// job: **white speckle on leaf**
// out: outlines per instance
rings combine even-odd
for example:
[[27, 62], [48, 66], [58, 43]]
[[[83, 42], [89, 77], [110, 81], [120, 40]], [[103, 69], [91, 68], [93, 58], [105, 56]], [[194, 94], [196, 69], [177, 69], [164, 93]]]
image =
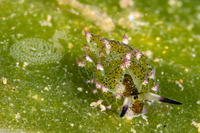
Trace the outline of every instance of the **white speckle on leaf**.
[[106, 109], [106, 107], [102, 104], [100, 104], [100, 107], [101, 111], [105, 111]]
[[84, 90], [80, 87], [78, 87], [77, 90], [81, 92]]
[[19, 119], [21, 117], [20, 114], [21, 113], [17, 113], [15, 116], [16, 119]]
[[44, 90], [49, 91], [49, 88], [47, 87], [45, 87]]
[[7, 79], [4, 77], [2, 77], [2, 80], [3, 84], [7, 84]]
[[72, 123], [69, 124], [71, 125], [69, 126], [74, 127], [74, 124]]

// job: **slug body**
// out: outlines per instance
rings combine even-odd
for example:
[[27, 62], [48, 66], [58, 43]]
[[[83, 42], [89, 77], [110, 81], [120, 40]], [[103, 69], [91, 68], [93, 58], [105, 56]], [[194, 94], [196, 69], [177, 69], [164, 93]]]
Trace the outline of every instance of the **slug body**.
[[85, 82], [92, 84], [95, 89], [91, 90], [98, 95], [109, 104], [111, 104], [113, 108], [122, 107], [120, 117], [122, 117], [126, 114], [127, 110], [130, 110], [136, 114], [141, 114], [143, 110], [144, 103], [148, 100], [152, 100], [170, 103], [175, 104], [182, 104], [180, 103], [157, 95], [149, 92], [152, 87], [158, 87], [158, 85], [155, 85], [155, 70], [153, 70], [147, 58], [140, 51], [129, 46], [129, 42], [125, 34], [123, 37], [123, 41], [121, 42], [113, 40], [109, 40], [103, 37], [86, 32], [85, 34], [88, 44], [84, 46], [84, 58], [81, 60], [77, 60], [78, 66], [83, 68], [89, 78]]

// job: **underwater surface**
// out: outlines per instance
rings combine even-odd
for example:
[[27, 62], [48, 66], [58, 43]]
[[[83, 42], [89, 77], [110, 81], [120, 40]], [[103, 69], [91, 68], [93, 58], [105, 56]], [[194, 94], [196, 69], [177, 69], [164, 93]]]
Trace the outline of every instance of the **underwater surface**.
[[[0, 0], [0, 92], [0, 132], [36, 132], [40, 133], [51, 132], [96, 132], [140, 132], [162, 132], [166, 133], [170, 132], [182, 132], [193, 133], [200, 132], [200, 91], [199, 87], [200, 69], [200, 4], [200, 0], [171, 0], [161, 1], [153, 0], [149, 1], [129, 0], [111, 0], [105, 1], [95, 0], [91, 1], [83, 0], [37, 0], [33, 1], [29, 0]], [[111, 109], [103, 111], [99, 108], [89, 107], [92, 102], [99, 100], [97, 96], [93, 94], [90, 87], [85, 83], [86, 77], [81, 75], [76, 61], [83, 56], [83, 45], [87, 43], [84, 33], [85, 31], [103, 36], [114, 40], [121, 41], [125, 33], [133, 47], [143, 52], [148, 58], [152, 65], [156, 70], [156, 81], [159, 82], [159, 91], [155, 93], [170, 98], [183, 103], [183, 105], [173, 105], [159, 102], [155, 102], [149, 106], [146, 114], [129, 120], [124, 118], [119, 117], [120, 113]]]

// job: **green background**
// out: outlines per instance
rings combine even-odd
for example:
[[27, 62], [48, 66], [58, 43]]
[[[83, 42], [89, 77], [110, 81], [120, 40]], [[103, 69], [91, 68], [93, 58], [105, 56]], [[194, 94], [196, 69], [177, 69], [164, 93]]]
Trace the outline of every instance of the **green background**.
[[[27, 0], [0, 0], [0, 78], [5, 77], [10, 86], [4, 84], [0, 81], [0, 129], [21, 129], [26, 132], [112, 132], [171, 132], [177, 132], [192, 133], [198, 132], [198, 128], [191, 124], [194, 122], [200, 123], [200, 106], [198, 102], [200, 99], [199, 83], [200, 59], [200, 0], [190, 0], [149, 0], [145, 1], [135, 0], [132, 5], [126, 8], [121, 8], [118, 0], [99, 1], [101, 0], [86, 1], [82, 0], [76, 1], [83, 6], [95, 11], [104, 18], [102, 14], [106, 14], [112, 21], [115, 26], [113, 30], [101, 29], [97, 20], [91, 20], [83, 11], [68, 4], [62, 4], [55, 0], [37, 0], [33, 1]], [[150, 106], [146, 115], [147, 121], [141, 117], [137, 117], [130, 121], [120, 118], [118, 112], [111, 110], [101, 112], [99, 108], [94, 108], [90, 107], [90, 103], [99, 99], [91, 92], [89, 87], [85, 83], [86, 77], [82, 77], [79, 72], [77, 67], [76, 60], [82, 56], [82, 47], [86, 40], [84, 34], [84, 28], [94, 34], [100, 34], [107, 38], [121, 41], [124, 33], [128, 36], [133, 47], [138, 49], [146, 53], [151, 52], [150, 62], [156, 69], [156, 78], [159, 83], [160, 90], [158, 94], [178, 101], [184, 104], [180, 106], [159, 103], [155, 103]], [[56, 30], [67, 32], [67, 40], [60, 39], [60, 43], [66, 49], [63, 58], [57, 63], [38, 65], [30, 64], [23, 68], [23, 62], [19, 62], [19, 66], [16, 65], [17, 61], [10, 52], [10, 47], [17, 42], [25, 38], [32, 38], [36, 37], [47, 41], [52, 38]], [[52, 16], [50, 22], [53, 26], [42, 26], [40, 21], [46, 21], [48, 15]], [[126, 18], [131, 13], [136, 13], [141, 16], [130, 21]], [[182, 88], [175, 82], [183, 79]], [[69, 42], [73, 44], [73, 49], [68, 47]], [[82, 87], [84, 91], [78, 91], [77, 87]], [[46, 86], [50, 90], [45, 90]], [[124, 20], [122, 24], [120, 20]]]

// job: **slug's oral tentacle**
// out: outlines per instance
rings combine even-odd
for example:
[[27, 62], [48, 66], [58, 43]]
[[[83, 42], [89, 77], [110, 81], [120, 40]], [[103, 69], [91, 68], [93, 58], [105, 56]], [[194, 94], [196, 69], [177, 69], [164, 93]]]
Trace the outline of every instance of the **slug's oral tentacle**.
[[130, 97], [125, 97], [124, 102], [120, 116], [121, 117], [123, 117], [126, 113], [128, 109], [132, 102], [132, 98]]
[[182, 103], [178, 102], [174, 100], [173, 100], [163, 97], [160, 96], [159, 101], [173, 104], [182, 105]]
[[143, 94], [145, 99], [147, 100], [151, 100], [164, 102], [174, 104], [180, 105], [183, 103], [177, 102], [177, 101], [166, 98], [152, 93], [146, 93], [144, 94]]

